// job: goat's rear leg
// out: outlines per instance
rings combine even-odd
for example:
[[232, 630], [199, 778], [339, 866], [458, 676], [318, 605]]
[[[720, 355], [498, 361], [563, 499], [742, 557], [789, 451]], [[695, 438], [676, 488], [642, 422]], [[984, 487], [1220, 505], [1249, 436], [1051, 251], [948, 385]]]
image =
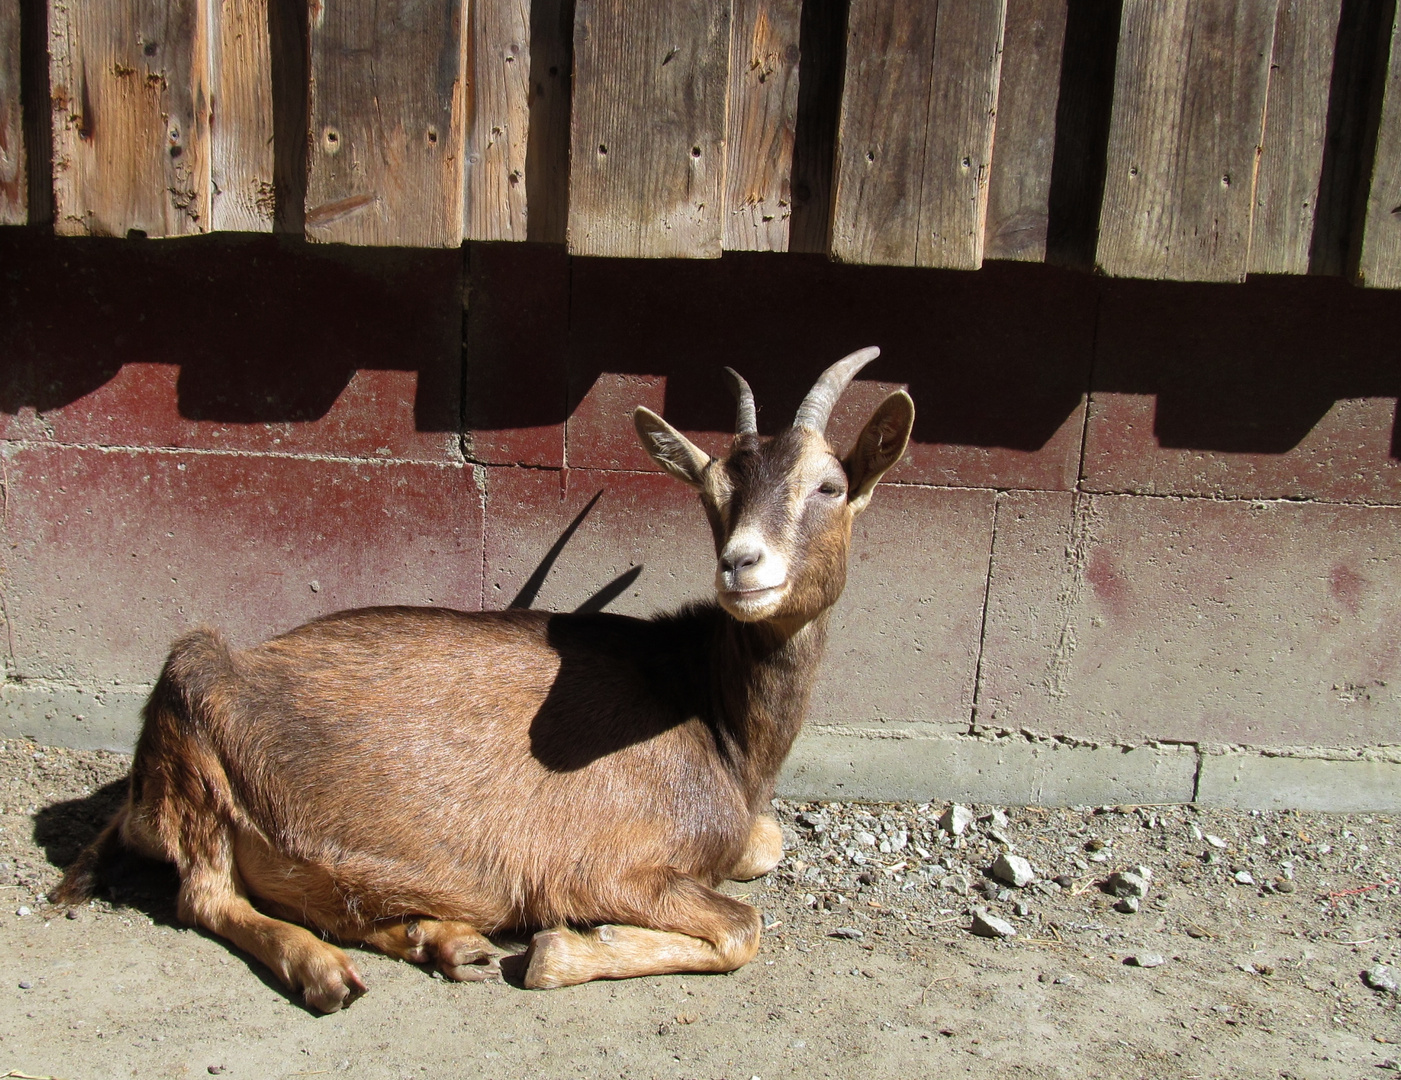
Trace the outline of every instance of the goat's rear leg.
[[573, 985], [601, 978], [613, 979], [685, 972], [728, 972], [752, 960], [759, 946], [761, 919], [758, 909], [705, 887], [701, 882], [672, 870], [659, 870], [629, 883], [627, 900], [618, 906], [618, 916], [634, 925], [605, 924], [583, 932], [560, 928], [538, 932], [527, 951], [526, 988], [541, 989]]
[[415, 963], [433, 963], [443, 975], [456, 981], [482, 981], [500, 976], [500, 951], [472, 926], [464, 922], [432, 919], [424, 917], [383, 924], [376, 927], [363, 939], [365, 943], [393, 957]]
[[727, 872], [726, 877], [731, 880], [746, 881], [760, 877], [775, 868], [783, 858], [782, 835], [781, 828], [773, 816], [765, 814], [756, 816], [744, 852], [734, 866]]

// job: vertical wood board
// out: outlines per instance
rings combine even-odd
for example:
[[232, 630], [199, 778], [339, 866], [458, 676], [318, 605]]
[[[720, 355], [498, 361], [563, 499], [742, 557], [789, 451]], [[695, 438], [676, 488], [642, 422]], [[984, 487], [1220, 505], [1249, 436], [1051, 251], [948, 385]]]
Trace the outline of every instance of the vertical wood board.
[[1368, 286], [1401, 289], [1401, 9], [1392, 27], [1389, 57], [1370, 191], [1368, 197], [1359, 271], [1360, 278]]
[[19, 0], [0, 0], [0, 225], [25, 224], [28, 215], [27, 178], [21, 102], [21, 68], [20, 64], [21, 24]]
[[210, 65], [211, 107], [211, 227], [217, 230], [271, 232], [275, 213], [273, 115], [268, 0], [204, 0], [212, 6]]
[[1305, 274], [1308, 269], [1325, 142], [1327, 113], [1335, 43], [1342, 0], [1279, 0], [1251, 233], [1248, 272], [1268, 274]]
[[923, 2], [903, 3], [898, 0], [850, 0], [845, 81], [837, 133], [831, 251], [839, 260], [861, 264], [916, 265], [921, 197], [938, 5]]
[[973, 269], [981, 265], [985, 213], [1005, 9], [1002, 0], [949, 0], [943, 3], [903, 3], [898, 0], [853, 0], [850, 14], [845, 88], [839, 125], [831, 254], [848, 262]]
[[916, 264], [920, 266], [975, 270], [982, 265], [988, 187], [998, 96], [1005, 15], [1005, 0], [940, 0], [938, 13], [922, 187]]
[[468, 70], [471, 89], [470, 121], [467, 128], [465, 174], [466, 238], [474, 240], [523, 240], [527, 238], [527, 187], [525, 181], [530, 112], [529, 100], [532, 76], [529, 6], [516, 0], [471, 0], [469, 7]]
[[1275, 3], [1237, 3], [1232, 0], [1125, 0], [1123, 13], [1097, 259], [1102, 269], [1111, 275], [1174, 280], [1241, 281], [1246, 271], [1258, 150], [1261, 142], [1276, 7]]
[[799, 85], [799, 41], [801, 0], [734, 0], [730, 56], [725, 213], [723, 245], [728, 250], [787, 251], [791, 211], [791, 180]]
[[730, 35], [729, 0], [661, 0], [639, 5], [623, 0], [578, 0], [576, 8], [568, 238], [570, 252], [583, 255], [646, 257], [719, 257], [722, 245], [726, 100]]
[[984, 254], [985, 258], [1042, 262], [1046, 256], [1051, 173], [1055, 149], [1062, 57], [1064, 50], [1068, 0], [1007, 0], [1003, 50], [997, 106], [996, 130], [989, 183]]
[[153, 237], [195, 234], [209, 230], [209, 143], [206, 26], [198, 0], [135, 0], [118, 6], [95, 0], [51, 0], [49, 29], [50, 83], [54, 115], [55, 230], [62, 235], [125, 235], [134, 230]]
[[311, 7], [311, 134], [305, 234], [312, 240], [376, 246], [457, 246], [462, 242], [466, 95], [463, 75], [465, 40], [463, 0], [384, 0], [376, 5], [314, 0]]

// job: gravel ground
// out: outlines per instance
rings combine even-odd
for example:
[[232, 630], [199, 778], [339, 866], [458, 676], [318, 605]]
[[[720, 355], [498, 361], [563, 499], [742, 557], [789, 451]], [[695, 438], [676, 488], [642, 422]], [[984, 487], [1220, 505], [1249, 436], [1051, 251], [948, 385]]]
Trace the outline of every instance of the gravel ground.
[[1376, 814], [1239, 813], [1180, 806], [1042, 808], [852, 803], [776, 804], [788, 856], [766, 879], [726, 887], [762, 907], [770, 925], [757, 960], [728, 976], [670, 976], [531, 993], [507, 984], [452, 984], [372, 953], [356, 955], [371, 992], [342, 1013], [314, 1017], [287, 998], [267, 973], [219, 940], [176, 924], [170, 871], [135, 862], [122, 870], [107, 896], [75, 910], [54, 910], [43, 900], [65, 864], [118, 803], [129, 758], [8, 741], [0, 750], [0, 1075], [87, 1077], [241, 1076], [738, 1078], [896, 1076], [1381, 1078], [1401, 1071], [1401, 876], [1392, 818]]

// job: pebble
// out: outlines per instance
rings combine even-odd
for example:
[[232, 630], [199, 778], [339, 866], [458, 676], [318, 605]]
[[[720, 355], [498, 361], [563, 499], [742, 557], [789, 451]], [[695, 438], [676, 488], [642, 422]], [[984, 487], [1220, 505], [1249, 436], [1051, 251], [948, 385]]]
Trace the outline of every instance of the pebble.
[[1140, 901], [1138, 897], [1131, 895], [1120, 898], [1114, 905], [1114, 909], [1124, 914], [1134, 914], [1138, 912], [1140, 908]]
[[978, 820], [988, 823], [992, 828], [999, 829], [1005, 829], [1010, 823], [1009, 819], [1005, 812], [1000, 808], [996, 808], [983, 816]]
[[1362, 978], [1365, 983], [1371, 989], [1393, 993], [1401, 993], [1395, 973], [1386, 965], [1378, 964], [1364, 971]]
[[998, 879], [1017, 888], [1023, 888], [1035, 881], [1036, 875], [1029, 861], [1020, 856], [1004, 853], [999, 855], [992, 868], [993, 875]]
[[851, 927], [839, 927], [831, 932], [829, 936], [835, 938], [847, 939], [854, 940], [864, 938], [864, 932], [858, 929]]
[[872, 847], [876, 845], [877, 839], [874, 834], [867, 831], [859, 831], [854, 834], [855, 841], [865, 846]]
[[1252, 886], [1256, 884], [1255, 880], [1251, 874], [1246, 870], [1242, 870], [1234, 873], [1234, 880], [1241, 885]]
[[939, 826], [946, 832], [956, 836], [961, 836], [974, 821], [974, 816], [971, 810], [959, 804], [951, 804], [939, 819]]
[[1295, 883], [1291, 880], [1282, 877], [1276, 879], [1273, 884], [1274, 891], [1287, 894], [1295, 891]]
[[1115, 871], [1109, 878], [1106, 884], [1108, 891], [1114, 896], [1124, 898], [1141, 898], [1146, 897], [1148, 889], [1148, 880], [1135, 871]]
[[1151, 968], [1161, 966], [1165, 963], [1164, 957], [1155, 953], [1143, 953], [1130, 956], [1125, 959], [1125, 964], [1142, 968]]
[[30, 915], [31, 911], [27, 906], [21, 905], [16, 909], [15, 914], [21, 917]]
[[1218, 849], [1224, 849], [1228, 846], [1226, 841], [1220, 837], [1205, 833], [1204, 838], [1209, 845]]
[[993, 914], [984, 908], [974, 907], [972, 913], [972, 931], [975, 935], [991, 938], [1008, 938], [1016, 935], [1017, 931], [1011, 924]]
[[944, 889], [962, 896], [968, 896], [971, 886], [966, 876], [958, 874], [949, 874], [940, 879], [940, 887]]
[[27, 990], [32, 988], [32, 982], [27, 979], [21, 979], [18, 983], [18, 987], [23, 990]]

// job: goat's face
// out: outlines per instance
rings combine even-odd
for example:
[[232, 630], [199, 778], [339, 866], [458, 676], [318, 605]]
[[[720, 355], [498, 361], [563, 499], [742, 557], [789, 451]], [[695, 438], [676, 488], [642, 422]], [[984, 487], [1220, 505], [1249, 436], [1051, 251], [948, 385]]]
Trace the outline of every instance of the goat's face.
[[714, 535], [717, 564], [715, 581], [719, 603], [740, 621], [809, 620], [834, 603], [844, 587], [852, 520], [865, 506], [882, 474], [902, 456], [913, 424], [913, 404], [903, 390], [892, 395], [874, 413], [846, 459], [840, 458], [822, 433], [832, 405], [858, 369], [879, 353], [867, 348], [829, 368], [809, 395], [792, 427], [764, 442], [755, 431], [753, 398], [743, 380], [730, 371], [739, 402], [739, 431], [727, 457], [711, 458], [650, 410], [639, 408], [633, 416], [644, 448], [665, 470], [699, 490]]

